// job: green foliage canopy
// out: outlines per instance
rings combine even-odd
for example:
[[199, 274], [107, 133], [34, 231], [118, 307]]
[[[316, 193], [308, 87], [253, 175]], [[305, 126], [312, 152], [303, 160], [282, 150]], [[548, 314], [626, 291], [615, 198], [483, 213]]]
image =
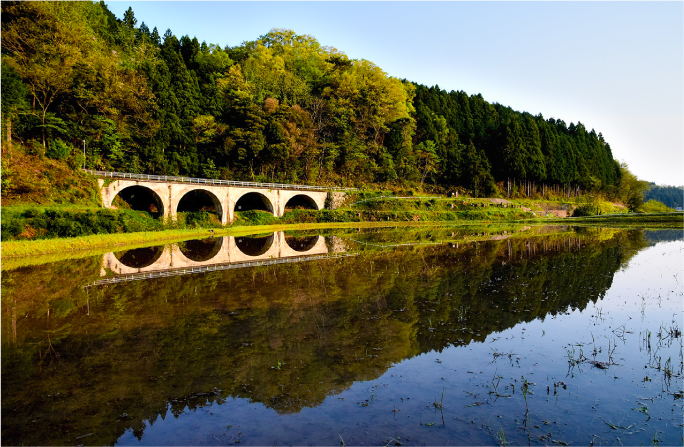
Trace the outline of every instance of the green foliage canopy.
[[380, 182], [434, 184], [445, 188], [462, 187], [477, 195], [500, 192], [529, 194], [552, 189], [569, 195], [584, 190], [614, 192], [619, 189], [621, 172], [603, 135], [581, 125], [518, 112], [501, 105], [488, 103], [480, 96], [415, 84], [389, 76], [371, 61], [351, 59], [335, 48], [321, 45], [314, 37], [279, 28], [235, 47], [222, 47], [185, 36], [178, 38], [169, 29], [162, 35], [137, 20], [131, 7], [119, 21], [102, 2], [2, 2], [3, 86], [11, 90], [3, 99], [3, 124], [23, 142], [38, 140], [47, 150], [63, 143], [75, 148], [87, 141], [86, 167], [120, 171], [266, 181], [358, 185]]

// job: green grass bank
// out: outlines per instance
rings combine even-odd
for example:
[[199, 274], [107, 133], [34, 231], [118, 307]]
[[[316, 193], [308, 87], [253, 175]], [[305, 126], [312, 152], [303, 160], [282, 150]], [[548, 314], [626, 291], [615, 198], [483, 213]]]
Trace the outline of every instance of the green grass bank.
[[[378, 191], [359, 193], [349, 197], [346, 204], [335, 210], [324, 209], [319, 211], [300, 209], [289, 210], [283, 217], [278, 218], [265, 211], [251, 211], [237, 212], [231, 225], [221, 225], [216, 215], [209, 212], [181, 213], [173, 222], [154, 219], [149, 213], [127, 209], [105, 209], [88, 204], [40, 205], [15, 205], [2, 208], [2, 263], [21, 258], [40, 257], [39, 263], [73, 257], [77, 252], [79, 257], [120, 249], [174, 242], [210, 236], [255, 234], [274, 231], [356, 227], [416, 225], [441, 225], [532, 224], [577, 225], [588, 226], [662, 228], [684, 229], [684, 212], [648, 213], [618, 213], [558, 218], [579, 209], [582, 205], [556, 201], [414, 196], [404, 197], [388, 195]], [[603, 206], [609, 211], [606, 205], [592, 208], [597, 212], [601, 212]], [[24, 259], [23, 264], [34, 262]]]
[[[150, 213], [125, 209], [105, 209], [89, 206], [13, 206], [2, 208], [2, 242], [66, 238], [112, 234], [123, 234], [145, 232], [149, 233], [173, 230], [212, 229], [224, 229], [215, 213], [205, 211], [178, 213], [177, 219], [164, 221], [153, 218]], [[277, 218], [268, 212], [260, 211], [237, 212], [230, 227], [269, 225], [328, 223], [395, 222], [509, 221], [532, 218], [534, 214], [518, 208], [495, 208], [487, 209], [471, 205], [447, 206], [434, 200], [416, 200], [411, 203], [393, 203], [388, 206], [376, 203], [368, 206], [331, 210], [325, 209], [320, 211], [297, 209], [286, 212], [283, 217]]]
[[[410, 227], [448, 225], [437, 222], [339, 222], [332, 223], [285, 224], [273, 225], [232, 226], [214, 230], [204, 228], [131, 233], [95, 235], [67, 238], [3, 242], [1, 246], [3, 269], [54, 262], [61, 260], [85, 257], [116, 251], [214, 236], [217, 237], [230, 235], [234, 236], [265, 233], [276, 231], [296, 231], [356, 228], [391, 227], [403, 226]], [[469, 224], [476, 227], [480, 222], [473, 222]]]

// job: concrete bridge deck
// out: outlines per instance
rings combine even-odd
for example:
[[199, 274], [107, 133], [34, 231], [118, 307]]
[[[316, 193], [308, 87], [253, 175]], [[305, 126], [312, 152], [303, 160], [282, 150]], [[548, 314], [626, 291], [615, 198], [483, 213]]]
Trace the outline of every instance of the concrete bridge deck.
[[[235, 181], [173, 176], [166, 176], [100, 171], [82, 170], [99, 178], [98, 182], [101, 192], [103, 205], [107, 208], [113, 208], [114, 199], [123, 191], [131, 187], [141, 188], [151, 195], [154, 208], [165, 218], [174, 219], [177, 215], [180, 202], [190, 193], [206, 195], [211, 201], [222, 223], [233, 222], [235, 211], [244, 210], [239, 203], [245, 195], [262, 203], [261, 209], [271, 212], [277, 217], [282, 217], [288, 204], [293, 200], [297, 203], [304, 204], [310, 209], [319, 210], [324, 208], [328, 199], [331, 204], [340, 203], [347, 192], [355, 189], [336, 187]], [[106, 184], [104, 179], [114, 179]]]

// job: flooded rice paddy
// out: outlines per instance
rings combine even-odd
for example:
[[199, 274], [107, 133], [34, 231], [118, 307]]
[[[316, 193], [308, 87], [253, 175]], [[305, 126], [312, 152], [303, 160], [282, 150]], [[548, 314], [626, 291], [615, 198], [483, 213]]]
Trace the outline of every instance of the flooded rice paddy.
[[291, 445], [682, 445], [683, 399], [682, 317], [684, 298], [684, 240], [681, 230], [616, 230], [563, 227], [472, 229], [431, 228], [354, 229], [213, 238], [2, 271], [2, 443], [6, 445]]

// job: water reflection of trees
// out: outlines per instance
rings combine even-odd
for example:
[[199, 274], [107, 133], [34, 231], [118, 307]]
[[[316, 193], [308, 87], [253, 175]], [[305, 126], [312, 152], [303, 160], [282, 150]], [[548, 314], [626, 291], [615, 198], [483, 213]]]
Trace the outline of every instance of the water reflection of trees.
[[[92, 443], [111, 444], [129, 427], [141, 436], [146, 421], [153, 424], [157, 417], [233, 397], [245, 397], [285, 414], [321, 404], [326, 397], [348, 388], [355, 381], [377, 378], [392, 364], [430, 350], [484, 340], [488, 334], [528, 321], [583, 307], [603, 296], [620, 264], [646, 244], [638, 233], [589, 231], [596, 234], [571, 234], [464, 244], [459, 247], [439, 246], [370, 254], [348, 259], [142, 281], [86, 291], [68, 286], [81, 271], [90, 276], [96, 273], [97, 263], [83, 261], [3, 273], [3, 304], [2, 319], [2, 433], [5, 443], [75, 443], [75, 435], [93, 432]], [[51, 283], [51, 296], [43, 301], [24, 289], [25, 284]]]

